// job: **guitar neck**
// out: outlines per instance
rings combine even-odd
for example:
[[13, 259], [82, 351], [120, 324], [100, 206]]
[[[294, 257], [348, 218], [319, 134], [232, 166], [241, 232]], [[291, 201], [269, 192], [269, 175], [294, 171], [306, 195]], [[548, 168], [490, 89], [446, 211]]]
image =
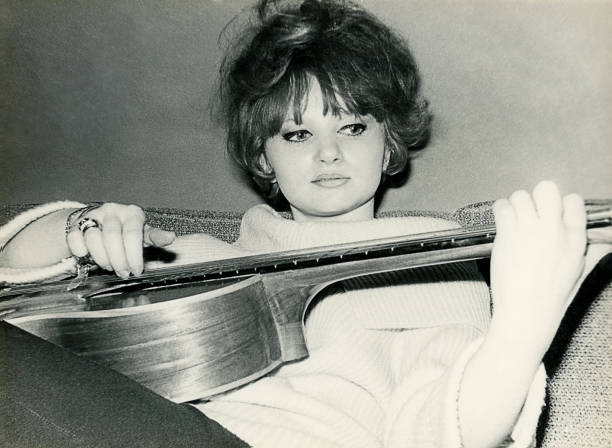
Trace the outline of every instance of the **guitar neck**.
[[[488, 257], [496, 234], [495, 226], [491, 224], [441, 231], [327, 246], [316, 248], [255, 255], [159, 269], [126, 280], [110, 275], [94, 276], [96, 283], [103, 284], [108, 288], [124, 288], [132, 285], [136, 288], [140, 285], [162, 285], [185, 284], [195, 281], [219, 281], [244, 278], [257, 274], [279, 273], [333, 265], [339, 267], [357, 261], [371, 261], [410, 255], [412, 259], [417, 260], [423, 264], [436, 264]], [[587, 228], [594, 229], [612, 226], [612, 200], [588, 200], [587, 205]], [[9, 295], [27, 293], [25, 289], [39, 290], [42, 285], [26, 285], [21, 287], [11, 288]], [[66, 281], [46, 283], [47, 290], [66, 288]], [[0, 292], [0, 297], [5, 296], [7, 292]]]
[[[163, 269], [141, 276], [142, 280], [146, 281], [161, 277], [168, 280], [190, 277], [203, 277], [226, 278], [247, 276], [256, 273], [265, 273], [297, 270], [326, 265], [334, 265], [361, 260], [370, 260], [408, 254], [427, 253], [437, 253], [436, 262], [457, 261], [457, 252], [464, 254], [465, 259], [482, 258], [490, 256], [490, 246], [496, 235], [495, 226], [491, 224], [456, 229], [342, 244], [310, 249], [288, 251], [195, 264], [176, 268]], [[612, 200], [589, 200], [587, 204], [587, 228], [592, 229], [602, 228], [612, 225]], [[449, 259], [445, 259], [444, 253], [449, 253]]]

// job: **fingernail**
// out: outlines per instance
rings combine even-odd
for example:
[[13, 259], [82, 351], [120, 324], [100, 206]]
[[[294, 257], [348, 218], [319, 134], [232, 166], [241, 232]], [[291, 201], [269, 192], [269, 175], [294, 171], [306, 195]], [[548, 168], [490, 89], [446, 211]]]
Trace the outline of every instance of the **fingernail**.
[[128, 271], [120, 270], [121, 271], [117, 271], [117, 275], [123, 279], [127, 279], [129, 277], [129, 273]]

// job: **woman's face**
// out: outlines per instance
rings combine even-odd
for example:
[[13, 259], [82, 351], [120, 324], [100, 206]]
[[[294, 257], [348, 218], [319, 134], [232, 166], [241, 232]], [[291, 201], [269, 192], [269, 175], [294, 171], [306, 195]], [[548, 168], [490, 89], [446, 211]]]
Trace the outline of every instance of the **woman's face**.
[[313, 79], [300, 125], [294, 122], [292, 112], [288, 113], [279, 133], [266, 141], [265, 148], [266, 161], [274, 171], [280, 189], [290, 205], [294, 219], [298, 221], [321, 220], [363, 220], [372, 219], [374, 215], [374, 196], [378, 188], [386, 161], [383, 126], [371, 116], [334, 115], [330, 112], [323, 114], [324, 101], [318, 82]]

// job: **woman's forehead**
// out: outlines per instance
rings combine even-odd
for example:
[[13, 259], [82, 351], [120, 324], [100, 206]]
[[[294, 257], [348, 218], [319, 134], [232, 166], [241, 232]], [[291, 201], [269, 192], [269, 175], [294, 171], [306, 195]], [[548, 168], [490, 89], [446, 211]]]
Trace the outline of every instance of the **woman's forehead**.
[[312, 113], [326, 115], [330, 113], [335, 116], [340, 117], [347, 115], [360, 115], [348, 105], [342, 95], [332, 88], [324, 89], [315, 76], [309, 76], [307, 87], [306, 89], [293, 89], [293, 95], [289, 95], [289, 100], [284, 120], [300, 123], [304, 114]]

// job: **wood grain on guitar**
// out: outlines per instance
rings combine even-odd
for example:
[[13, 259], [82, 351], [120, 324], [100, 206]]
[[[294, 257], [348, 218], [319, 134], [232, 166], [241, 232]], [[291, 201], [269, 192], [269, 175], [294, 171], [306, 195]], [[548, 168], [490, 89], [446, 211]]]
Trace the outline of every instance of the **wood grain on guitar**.
[[[437, 264], [489, 257], [495, 233], [494, 227], [487, 226], [375, 240], [356, 243], [238, 258], [157, 270], [125, 280], [109, 275], [91, 276], [76, 288], [69, 290], [69, 280], [4, 288], [0, 292], [0, 318], [58, 345], [119, 371], [173, 401], [182, 402], [209, 397], [248, 383], [272, 371], [283, 363], [299, 359], [308, 355], [303, 335], [303, 318], [309, 303], [315, 295], [329, 284], [351, 277]], [[587, 201], [589, 238], [593, 242], [611, 242], [612, 200]]]

